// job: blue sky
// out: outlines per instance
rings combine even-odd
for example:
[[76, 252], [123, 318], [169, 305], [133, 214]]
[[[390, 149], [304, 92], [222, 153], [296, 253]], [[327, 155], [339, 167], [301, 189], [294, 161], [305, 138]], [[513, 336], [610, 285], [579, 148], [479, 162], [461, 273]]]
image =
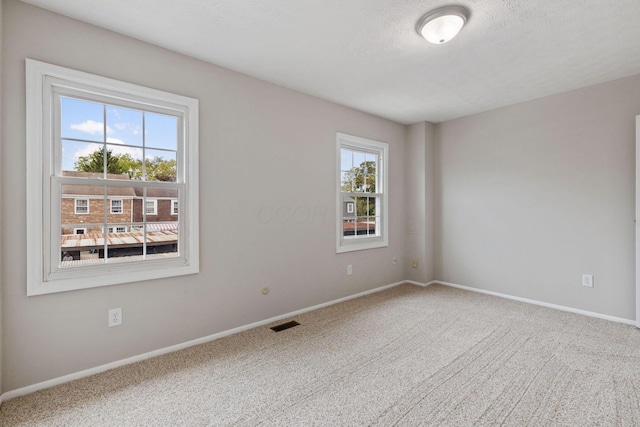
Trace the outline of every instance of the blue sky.
[[[104, 118], [105, 105], [72, 98], [62, 97], [61, 102], [62, 170], [74, 170], [74, 164], [80, 156], [86, 156], [101, 148], [103, 143], [107, 142], [107, 148], [112, 150], [113, 154], [129, 154], [135, 159], [141, 159], [143, 155], [143, 112], [116, 106], [106, 105], [106, 136]], [[145, 112], [144, 117], [144, 144], [146, 158], [161, 157], [167, 160], [176, 159], [175, 152], [177, 148], [177, 117]], [[67, 138], [77, 139], [82, 141], [72, 141]]]

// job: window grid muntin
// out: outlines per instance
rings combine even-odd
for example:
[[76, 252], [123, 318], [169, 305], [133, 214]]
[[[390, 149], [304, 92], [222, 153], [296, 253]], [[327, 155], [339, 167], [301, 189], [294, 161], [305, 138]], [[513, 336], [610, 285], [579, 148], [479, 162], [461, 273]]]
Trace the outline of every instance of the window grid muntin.
[[[360, 146], [341, 143], [339, 156], [340, 160], [339, 166], [341, 183], [340, 190], [343, 200], [345, 196], [354, 198], [354, 209], [357, 214], [357, 198], [375, 198], [375, 212], [382, 212], [383, 189], [382, 168], [383, 154], [381, 149], [367, 149]], [[350, 216], [343, 216], [341, 221], [340, 230], [341, 241], [348, 240], [358, 240], [370, 239], [373, 237], [379, 237], [383, 235], [382, 224], [383, 217], [382, 213], [374, 215], [356, 215], [355, 218]], [[356, 165], [354, 161], [356, 154], [362, 154], [364, 159], [365, 168], [363, 171], [363, 183], [361, 191], [357, 191], [352, 187], [352, 191], [342, 191], [342, 177], [353, 169], [363, 165]], [[367, 234], [358, 236], [357, 231], [358, 219], [367, 219], [374, 216], [375, 230], [374, 234], [369, 234], [370, 227], [367, 220]], [[342, 164], [342, 150], [351, 152], [352, 161], [351, 162], [352, 169], [348, 170], [343, 169]], [[347, 220], [355, 219], [355, 233], [353, 236], [345, 235], [344, 225]], [[375, 180], [375, 187], [378, 192], [367, 192], [367, 176], [374, 176]], [[375, 160], [375, 174], [368, 173], [366, 167], [369, 156], [373, 156]]]
[[[147, 234], [146, 189], [150, 183], [152, 187], [169, 188], [175, 188], [180, 194], [182, 189], [185, 175], [182, 165], [186, 149], [183, 138], [183, 119], [181, 114], [171, 114], [166, 110], [159, 108], [152, 108], [147, 110], [147, 105], [139, 104], [134, 101], [124, 101], [119, 99], [117, 103], [108, 96], [93, 93], [89, 96], [80, 94], [74, 89], [66, 87], [62, 89], [54, 86], [51, 99], [54, 120], [53, 125], [53, 140], [51, 157], [54, 162], [52, 170], [54, 174], [51, 178], [52, 183], [51, 187], [60, 189], [60, 182], [79, 185], [92, 185], [104, 186], [103, 207], [103, 229], [108, 222], [109, 206], [107, 188], [111, 185], [143, 188], [143, 236], [142, 246], [143, 250], [142, 260], [146, 260], [148, 238]], [[102, 178], [71, 177], [62, 175], [62, 134], [61, 129], [62, 115], [61, 100], [62, 96], [103, 105], [103, 141], [87, 140], [76, 138], [74, 140], [103, 146], [105, 153], [109, 144], [107, 134], [106, 110], [108, 106], [128, 108], [143, 112], [143, 146], [142, 176], [146, 178], [146, 158], [144, 154], [146, 147], [144, 141], [144, 112], [149, 112], [177, 118], [176, 150], [168, 150], [153, 146], [154, 150], [173, 152], [176, 157], [176, 181], [116, 180], [107, 178], [107, 156], [103, 155], [103, 167]], [[60, 221], [52, 230], [51, 260], [50, 271], [54, 272], [62, 267], [62, 253], [63, 249], [60, 244], [61, 236], [53, 231], [65, 225]], [[59, 189], [57, 195], [50, 194], [59, 211], [62, 201], [62, 193]], [[183, 233], [178, 232], [177, 243], [177, 255], [181, 255]], [[108, 241], [104, 238], [104, 263], [109, 263], [108, 250]], [[154, 215], [157, 215], [157, 200], [154, 204]], [[85, 266], [65, 266], [65, 268], [82, 268]], [[141, 147], [123, 144], [122, 146], [139, 148]], [[89, 204], [87, 200], [87, 210]]]

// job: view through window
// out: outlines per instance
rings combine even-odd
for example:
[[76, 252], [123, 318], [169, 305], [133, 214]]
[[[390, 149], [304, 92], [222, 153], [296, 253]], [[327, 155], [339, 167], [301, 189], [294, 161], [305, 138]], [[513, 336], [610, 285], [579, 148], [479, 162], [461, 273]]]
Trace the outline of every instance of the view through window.
[[387, 216], [386, 187], [385, 181], [386, 175], [385, 162], [388, 144], [338, 133], [338, 166], [339, 174], [338, 178], [339, 194], [337, 209], [339, 221], [337, 243], [337, 251], [340, 252], [378, 247], [387, 245], [386, 220]]

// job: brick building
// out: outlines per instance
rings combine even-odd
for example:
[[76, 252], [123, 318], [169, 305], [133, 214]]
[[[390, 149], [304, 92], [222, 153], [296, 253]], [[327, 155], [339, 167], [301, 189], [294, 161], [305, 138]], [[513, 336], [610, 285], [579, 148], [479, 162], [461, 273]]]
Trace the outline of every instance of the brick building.
[[[63, 235], [74, 234], [101, 233], [104, 226], [88, 225], [91, 224], [103, 224], [105, 207], [104, 192], [104, 187], [100, 186], [80, 185], [62, 185], [62, 214], [61, 219]], [[107, 190], [107, 221], [110, 225], [108, 232], [125, 232], [130, 230], [130, 225], [134, 219], [134, 201], [136, 195], [132, 187], [119, 187], [109, 186]], [[102, 175], [89, 172], [65, 171], [65, 176], [88, 177], [96, 177]], [[130, 180], [127, 174], [107, 174], [108, 179], [123, 180]]]

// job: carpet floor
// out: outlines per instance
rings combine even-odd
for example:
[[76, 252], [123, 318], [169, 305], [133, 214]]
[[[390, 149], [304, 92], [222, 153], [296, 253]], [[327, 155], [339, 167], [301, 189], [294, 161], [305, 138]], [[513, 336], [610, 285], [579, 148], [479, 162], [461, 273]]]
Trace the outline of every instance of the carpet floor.
[[294, 317], [301, 325], [276, 333], [265, 326], [204, 344], [116, 369], [7, 401], [0, 408], [0, 425], [59, 426], [369, 426], [640, 426], [640, 328], [436, 285], [425, 288], [408, 285], [400, 286]]

